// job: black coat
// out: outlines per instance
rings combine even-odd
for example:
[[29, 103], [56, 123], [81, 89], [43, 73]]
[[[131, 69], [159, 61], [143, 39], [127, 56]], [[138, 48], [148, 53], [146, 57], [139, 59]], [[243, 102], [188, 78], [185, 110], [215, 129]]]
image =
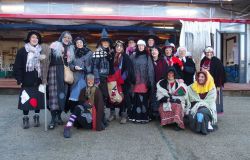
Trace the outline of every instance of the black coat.
[[15, 61], [13, 70], [15, 79], [17, 80], [17, 83], [18, 85], [22, 83], [22, 87], [32, 87], [39, 86], [40, 83], [41, 85], [41, 80], [38, 76], [38, 72], [35, 70], [30, 72], [26, 72], [26, 65], [28, 53], [24, 47], [19, 50], [18, 50]]
[[[121, 74], [124, 74], [122, 73], [127, 72], [127, 78], [125, 80], [123, 85], [122, 86], [123, 91], [126, 92], [130, 90], [132, 84], [135, 84], [135, 74], [133, 65], [132, 61], [128, 55], [124, 53], [122, 55], [123, 65], [122, 63]], [[109, 66], [112, 66], [112, 70], [111, 68], [110, 74], [114, 74], [115, 70], [114, 72], [114, 63], [111, 63], [113, 64]], [[112, 53], [113, 57], [112, 61], [114, 61], [114, 57], [115, 53]]]
[[186, 58], [186, 62], [182, 61], [184, 66], [184, 68], [182, 72], [183, 73], [182, 76], [183, 74], [183, 79], [186, 85], [188, 86], [193, 83], [194, 79], [194, 75], [196, 71], [196, 69], [194, 61], [191, 59], [193, 58], [185, 57]]
[[[224, 67], [222, 63], [218, 58], [214, 56], [214, 57], [211, 58], [210, 68], [209, 71], [213, 78], [215, 83], [216, 87], [220, 87], [224, 86], [224, 84], [226, 81], [226, 75]], [[209, 58], [205, 57], [201, 60], [200, 67], [202, 67], [203, 63]]]

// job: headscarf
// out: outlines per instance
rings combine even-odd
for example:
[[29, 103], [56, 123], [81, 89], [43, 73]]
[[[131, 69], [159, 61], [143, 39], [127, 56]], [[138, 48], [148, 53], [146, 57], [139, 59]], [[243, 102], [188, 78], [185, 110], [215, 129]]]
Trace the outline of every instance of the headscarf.
[[[207, 71], [200, 71], [196, 73], [196, 79], [194, 83], [191, 85], [193, 86], [191, 86], [194, 91], [199, 94], [203, 94], [208, 92], [214, 88], [215, 87], [214, 80], [210, 73]], [[199, 74], [204, 74], [206, 78], [205, 81], [205, 83], [203, 84], [199, 84], [198, 81]]]

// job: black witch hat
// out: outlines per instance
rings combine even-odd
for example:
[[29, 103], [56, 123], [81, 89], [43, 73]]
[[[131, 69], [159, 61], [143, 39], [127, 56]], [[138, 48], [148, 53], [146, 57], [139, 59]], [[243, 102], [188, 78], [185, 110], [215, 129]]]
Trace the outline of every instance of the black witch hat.
[[112, 42], [113, 43], [111, 38], [109, 38], [108, 33], [105, 28], [104, 28], [101, 33], [101, 37], [98, 42], [97, 45], [97, 47], [101, 45], [101, 42], [105, 41], [109, 42], [110, 46], [112, 46]]
[[155, 41], [155, 45], [158, 45], [160, 40], [158, 36], [152, 31], [154, 30], [150, 30], [148, 35], [144, 38], [146, 42], [150, 39], [153, 39]]

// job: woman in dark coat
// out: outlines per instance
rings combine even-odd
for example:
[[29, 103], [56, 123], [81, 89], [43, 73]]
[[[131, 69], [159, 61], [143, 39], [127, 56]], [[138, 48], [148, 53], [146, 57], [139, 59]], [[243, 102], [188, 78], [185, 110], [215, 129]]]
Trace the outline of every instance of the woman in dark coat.
[[69, 85], [68, 84], [64, 82], [64, 65], [67, 66], [74, 60], [74, 47], [72, 44], [72, 37], [70, 33], [66, 31], [61, 34], [61, 35], [58, 41], [53, 42], [50, 47], [51, 49], [51, 60], [49, 70], [48, 78], [49, 100], [49, 108], [51, 112], [51, 121], [49, 125], [49, 129], [54, 129], [56, 125], [56, 124], [61, 125], [63, 125], [63, 122], [61, 118], [61, 114], [64, 109], [68, 99], [69, 94], [68, 93], [68, 89]]
[[132, 107], [129, 113], [129, 119], [133, 122], [141, 123], [145, 123], [149, 122], [150, 118], [149, 117], [149, 100], [151, 95], [152, 97], [152, 89], [154, 86], [154, 69], [152, 61], [146, 50], [146, 45], [145, 41], [141, 40], [140, 39], [137, 43], [137, 49], [136, 53], [132, 58], [132, 60], [134, 68], [136, 80], [136, 82], [133, 88], [133, 102]]
[[70, 89], [69, 106], [71, 111], [75, 109], [74, 108], [78, 102], [78, 98], [82, 89], [86, 87], [86, 74], [92, 72], [92, 59], [93, 55], [91, 50], [87, 47], [87, 44], [84, 38], [80, 37], [78, 37], [74, 40], [75, 50], [75, 59], [69, 64], [70, 68], [73, 72], [74, 78], [74, 82], [71, 86]]
[[117, 105], [113, 104], [110, 100], [107, 106], [110, 108], [110, 112], [109, 121], [111, 121], [115, 119], [116, 118], [115, 113], [115, 108], [118, 107], [120, 108], [121, 121], [119, 122], [124, 125], [127, 121], [127, 109], [131, 109], [131, 94], [130, 96], [131, 90], [131, 85], [135, 83], [135, 78], [133, 64], [131, 60], [127, 54], [125, 52], [125, 45], [123, 41], [119, 40], [117, 40], [114, 45], [114, 52], [115, 50], [114, 56], [114, 60], [113, 64], [114, 68], [112, 69], [115, 71], [112, 71], [116, 77], [115, 79], [121, 79], [116, 81], [118, 82], [116, 83], [121, 83], [122, 91], [122, 93], [124, 97], [123, 101], [119, 104]]
[[38, 32], [32, 31], [30, 32], [29, 32], [26, 39], [25, 40], [25, 44], [17, 53], [14, 65], [14, 76], [17, 81], [17, 85], [21, 85], [20, 97], [19, 98], [18, 109], [23, 110], [23, 128], [25, 129], [29, 128], [29, 119], [28, 115], [30, 110], [35, 110], [35, 114], [33, 118], [34, 120], [34, 126], [37, 127], [40, 125], [39, 120], [39, 115], [40, 109], [44, 109], [44, 92], [40, 89], [39, 85], [42, 83], [41, 78], [42, 73], [41, 72], [40, 60], [42, 60], [41, 51], [42, 49], [40, 45], [41, 43], [41, 36]]
[[164, 52], [165, 53], [163, 57], [165, 62], [170, 67], [174, 67], [177, 73], [177, 78], [181, 79], [183, 78], [183, 74], [182, 72], [184, 68], [183, 65], [182, 61], [180, 61], [180, 59], [174, 56], [173, 52], [174, 50], [174, 44], [170, 43], [167, 41], [166, 40], [165, 45], [162, 49]]
[[184, 83], [188, 86], [194, 82], [194, 75], [196, 71], [195, 64], [192, 58], [186, 56], [187, 50], [185, 47], [179, 47], [177, 50], [177, 55], [182, 62], [183, 63], [183, 67], [184, 67], [182, 71], [182, 76], [184, 77], [182, 77], [184, 81]]
[[217, 113], [222, 114], [223, 114], [224, 110], [223, 109], [223, 98], [222, 87], [223, 87], [226, 80], [225, 71], [224, 67], [221, 61], [215, 56], [214, 57], [214, 52], [213, 48], [209, 47], [208, 47], [204, 50], [205, 56], [201, 61], [200, 66], [201, 70], [205, 70], [209, 71], [213, 78], [217, 89], [217, 97], [216, 101]]
[[108, 36], [107, 30], [103, 29], [101, 35], [102, 33], [102, 35], [97, 45], [97, 49], [96, 50], [93, 54], [93, 72], [95, 76], [95, 82], [98, 86], [102, 92], [104, 100], [104, 103], [106, 103], [108, 99], [108, 98], [107, 79], [108, 75], [114, 73], [111, 73], [111, 68], [113, 68], [113, 57], [112, 50], [111, 45], [112, 47], [112, 41]]
[[159, 117], [159, 111], [158, 113], [159, 103], [156, 96], [156, 85], [159, 80], [163, 79], [163, 74], [164, 76], [168, 68], [167, 63], [165, 63], [163, 58], [162, 56], [161, 49], [159, 48], [153, 47], [155, 48], [152, 48], [151, 56], [153, 63], [155, 75], [155, 83], [153, 88], [153, 92], [151, 104], [151, 117], [154, 118]]
[[86, 80], [87, 78], [87, 88], [82, 89], [80, 93], [79, 98], [78, 105], [73, 109], [69, 119], [67, 123], [64, 128], [64, 137], [66, 138], [70, 138], [71, 136], [70, 130], [74, 124], [77, 128], [79, 128], [91, 129], [97, 131], [101, 131], [105, 129], [104, 114], [104, 104], [102, 94], [99, 88], [94, 85], [94, 79], [95, 79], [93, 74], [88, 74]]

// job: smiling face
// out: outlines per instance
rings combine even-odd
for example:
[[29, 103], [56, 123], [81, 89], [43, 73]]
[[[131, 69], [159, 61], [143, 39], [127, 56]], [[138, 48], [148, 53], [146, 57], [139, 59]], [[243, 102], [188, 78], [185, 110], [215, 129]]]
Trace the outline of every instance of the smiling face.
[[66, 45], [67, 45], [71, 42], [72, 38], [69, 34], [65, 34], [62, 40], [62, 42]]
[[81, 40], [77, 40], [76, 43], [77, 48], [83, 48], [83, 41]]
[[139, 51], [142, 51], [140, 52], [144, 51], [145, 47], [144, 45], [140, 44], [138, 46]]
[[31, 35], [30, 39], [30, 43], [32, 46], [36, 46], [37, 45], [39, 40], [38, 39], [37, 35], [33, 34], [34, 35]]
[[205, 55], [208, 59], [211, 59], [213, 56], [213, 52], [206, 52]]
[[88, 87], [90, 87], [94, 86], [94, 78], [90, 77], [87, 78], [87, 83]]
[[118, 43], [115, 48], [117, 54], [118, 53], [122, 53], [124, 49], [122, 44]]
[[149, 40], [148, 38], [148, 45], [149, 47], [153, 47], [155, 42], [154, 39], [150, 38]]
[[166, 56], [171, 56], [172, 54], [172, 48], [170, 47], [166, 47], [165, 52]]
[[172, 81], [172, 80], [176, 79], [174, 77], [174, 72], [173, 71], [169, 71], [167, 75], [168, 80]]
[[134, 40], [130, 40], [129, 42], [128, 40], [128, 47], [135, 47], [136, 45], [135, 41]]
[[109, 48], [110, 47], [110, 43], [107, 41], [102, 41], [101, 43], [104, 48]]
[[159, 53], [158, 49], [154, 48], [153, 47], [151, 54], [154, 59], [158, 59]]
[[181, 58], [186, 56], [186, 50], [184, 48], [180, 48], [179, 51], [179, 57], [181, 57]]
[[199, 84], [203, 84], [201, 85], [205, 84], [206, 78], [206, 77], [204, 73], [199, 73], [198, 78], [198, 80], [197, 80]]

